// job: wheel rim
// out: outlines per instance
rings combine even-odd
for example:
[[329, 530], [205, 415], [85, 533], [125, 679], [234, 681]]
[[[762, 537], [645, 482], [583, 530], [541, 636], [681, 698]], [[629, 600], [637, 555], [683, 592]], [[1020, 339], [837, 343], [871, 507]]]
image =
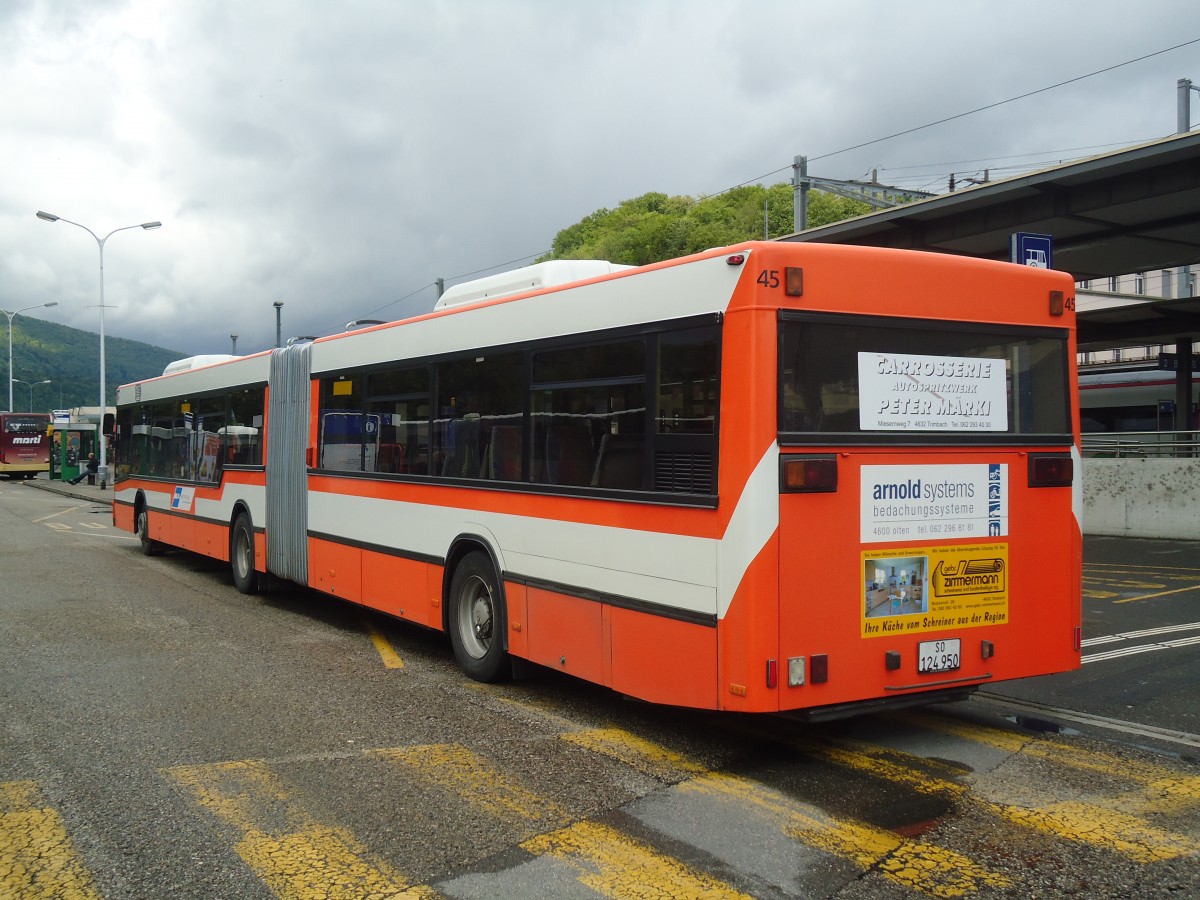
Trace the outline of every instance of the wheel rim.
[[479, 576], [471, 576], [462, 587], [457, 608], [457, 630], [465, 650], [473, 659], [479, 659], [486, 655], [492, 644], [494, 615], [492, 593], [488, 584]]
[[238, 577], [242, 579], [247, 578], [251, 569], [251, 546], [245, 530], [240, 528], [235, 537], [234, 560]]
[[148, 543], [148, 516], [144, 508], [138, 511], [137, 522], [137, 530], [139, 538], [143, 544]]

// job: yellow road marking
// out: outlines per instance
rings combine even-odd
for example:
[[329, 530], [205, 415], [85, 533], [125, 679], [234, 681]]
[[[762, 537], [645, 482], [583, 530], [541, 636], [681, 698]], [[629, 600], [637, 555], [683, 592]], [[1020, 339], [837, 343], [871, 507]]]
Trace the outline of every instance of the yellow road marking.
[[901, 716], [893, 717], [895, 721], [910, 724], [926, 730], [964, 739], [996, 748], [1011, 753], [1019, 753], [1029, 745], [1035, 742], [1035, 738], [1020, 732], [973, 724], [968, 724], [955, 720], [925, 713], [906, 713]]
[[33, 520], [34, 524], [45, 522], [53, 518], [75, 512], [84, 507], [80, 506], [75, 506]]
[[1162, 766], [1124, 758], [1094, 750], [1026, 736], [1019, 733], [991, 727], [965, 724], [931, 714], [907, 714], [904, 720], [928, 730], [963, 738], [1010, 752], [1022, 752], [1064, 766], [1104, 776], [1121, 781], [1139, 783], [1142, 788], [1107, 801], [1097, 801], [1097, 805], [1111, 806], [1129, 812], [1166, 813], [1200, 807], [1200, 776], [1182, 776]]
[[1185, 587], [1171, 590], [1163, 591], [1142, 596], [1132, 597], [1114, 601], [1114, 604], [1121, 604], [1131, 602], [1144, 600], [1200, 589], [1200, 584], [1196, 584]]
[[1006, 887], [1012, 882], [1001, 874], [988, 871], [961, 854], [923, 842], [906, 839], [890, 831], [828, 815], [748, 779], [710, 772], [679, 784], [680, 792], [694, 792], [727, 799], [753, 809], [792, 838], [849, 862], [863, 871], [876, 867], [888, 879], [918, 891], [938, 897], [957, 897], [976, 892], [981, 886]]
[[1100, 584], [1119, 588], [1142, 589], [1159, 589], [1165, 587], [1165, 583], [1158, 581], [1154, 582], [1144, 581], [1136, 581], [1123, 578], [1117, 578], [1107, 577], [1101, 578], [1084, 576], [1083, 583]]
[[[936, 897], [955, 897], [974, 892], [981, 884], [1000, 887], [1010, 884], [1004, 876], [987, 871], [959, 853], [904, 838], [892, 832], [820, 813], [749, 779], [715, 773], [676, 752], [617, 728], [597, 728], [564, 733], [562, 739], [625, 762], [636, 770], [668, 781], [677, 780], [680, 771], [693, 776], [677, 784], [677, 790], [727, 798], [757, 811], [793, 839], [853, 863], [863, 871], [877, 865], [887, 878]], [[964, 785], [926, 777], [912, 768], [887, 761], [885, 751], [868, 759], [834, 747], [812, 744], [805, 749], [826, 754], [832, 762], [868, 768], [873, 774], [905, 783], [924, 793], [935, 794], [951, 789], [966, 790]]]
[[422, 778], [484, 810], [494, 817], [511, 825], [556, 827], [570, 820], [569, 813], [548, 799], [513, 782], [490, 761], [463, 746], [454, 744], [437, 744], [370, 751], [369, 755], [399, 763], [417, 772]]
[[792, 744], [807, 755], [898, 784], [902, 785], [918, 793], [929, 796], [956, 797], [969, 791], [967, 785], [924, 773], [915, 767], [915, 763], [922, 761], [936, 766], [935, 762], [886, 748], [880, 748], [856, 742], [845, 742], [848, 746], [824, 745], [816, 742], [793, 740]]
[[[1118, 852], [1138, 862], [1148, 862], [1200, 854], [1200, 843], [1190, 837], [1158, 828], [1124, 811], [1122, 798], [1104, 798], [1091, 802], [1047, 800], [1045, 804], [1029, 807], [996, 802], [970, 792], [967, 797], [1006, 820], [1072, 841], [1089, 844]], [[1200, 780], [1159, 777], [1166, 771], [1154, 772], [1153, 767], [1132, 765], [1114, 758], [1107, 762], [1103, 754], [1063, 746], [984, 726], [970, 726], [928, 715], [914, 714], [904, 718], [929, 729], [961, 737], [1015, 753], [1021, 753], [1119, 778], [1141, 776], [1146, 778], [1152, 792], [1171, 791], [1179, 802], [1192, 803], [1200, 792]], [[869, 773], [873, 764], [873, 756], [839, 749], [838, 757], [861, 757], [841, 763]], [[940, 786], [949, 797], [963, 794], [963, 786], [954, 782], [943, 782]], [[912, 780], [925, 779], [928, 788], [939, 788], [938, 779], [913, 773]], [[889, 751], [895, 757], [906, 756], [899, 751]]]
[[1126, 569], [1147, 569], [1157, 572], [1173, 572], [1177, 571], [1188, 572], [1200, 572], [1200, 568], [1171, 566], [1147, 565], [1116, 563], [1085, 563], [1084, 572], [1095, 571], [1105, 572], [1104, 567], [1110, 567], [1109, 571], [1119, 573]]
[[1081, 593], [1084, 598], [1089, 599], [1094, 599], [1098, 600], [1109, 599], [1120, 596], [1119, 594], [1115, 592], [1087, 589], [1083, 589]]
[[[549, 826], [556, 829], [523, 841], [520, 846], [532, 855], [548, 855], [567, 863], [579, 872], [579, 881], [604, 896], [618, 898], [740, 898], [746, 896], [722, 882], [602, 824], [584, 821], [570, 824], [570, 813], [554, 802], [512, 782], [487, 759], [460, 745], [442, 744], [372, 751], [371, 755], [397, 762], [412, 768], [426, 779], [498, 819], [534, 830]], [[607, 747], [620, 743], [610, 736]], [[643, 741], [648, 751], [655, 746]]]
[[368, 621], [364, 618], [363, 622], [369, 637], [379, 653], [385, 667], [392, 669], [404, 669], [404, 663], [386, 638]]
[[11, 900], [100, 900], [101, 896], [94, 885], [75, 848], [57, 811], [47, 805], [36, 783], [30, 781], [0, 782], [0, 895]]
[[591, 751], [605, 755], [624, 763], [634, 769], [663, 781], [678, 781], [680, 772], [687, 774], [695, 774], [708, 770], [685, 756], [618, 728], [595, 728], [567, 732], [560, 735], [562, 739]]
[[527, 840], [520, 845], [527, 852], [540, 856], [551, 856], [570, 865], [579, 873], [578, 881], [605, 897], [644, 900], [676, 900], [681, 897], [702, 899], [709, 898], [751, 898], [721, 881], [672, 858], [659, 854], [651, 848], [605, 825], [592, 822], [579, 822], [565, 828]]
[[1004, 819], [1059, 837], [1115, 851], [1139, 863], [1147, 863], [1195, 855], [1200, 851], [1200, 845], [1187, 836], [1174, 834], [1151, 826], [1142, 819], [1118, 811], [1099, 808], [1094, 804], [1075, 801], [1063, 801], [1032, 808], [993, 803], [985, 804]]
[[375, 857], [346, 829], [324, 825], [311, 818], [291, 797], [280, 780], [262, 764], [250, 761], [171, 768], [166, 773], [191, 793], [198, 803], [240, 835], [234, 850], [281, 900], [351, 900], [355, 898], [429, 898], [437, 895], [426, 886], [409, 886], [401, 873], [385, 861]]

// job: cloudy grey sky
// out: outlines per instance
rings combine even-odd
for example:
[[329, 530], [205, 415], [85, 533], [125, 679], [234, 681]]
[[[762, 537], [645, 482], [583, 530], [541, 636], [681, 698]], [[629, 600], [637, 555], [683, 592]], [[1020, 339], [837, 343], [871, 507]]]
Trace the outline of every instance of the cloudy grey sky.
[[[161, 230], [119, 232], [105, 244], [106, 333], [193, 353], [228, 353], [235, 332], [241, 354], [274, 345], [276, 300], [283, 300], [284, 335], [329, 334], [357, 317], [395, 318], [432, 308], [434, 280], [511, 267], [548, 249], [556, 232], [594, 211], [653, 190], [699, 197], [749, 181], [784, 182], [795, 154], [809, 155], [812, 174], [855, 179], [878, 167], [882, 181], [944, 192], [948, 174], [1009, 173], [1168, 135], [1176, 129], [1176, 79], [1200, 80], [1200, 43], [1158, 53], [1200, 37], [1200, 8], [1194, 0], [986, 2], [967, 0], [616, 0], [588, 3], [564, 0], [7, 0], [0, 7], [0, 160], [0, 309], [57, 301], [59, 306], [26, 313], [93, 332], [99, 329], [98, 249], [94, 239], [75, 226], [37, 220], [39, 209], [82, 223], [102, 237], [115, 228], [161, 219]], [[1151, 57], [1018, 101], [856, 150], [845, 149], [1146, 56]], [[1200, 124], [1200, 96], [1193, 95], [1193, 124]]]

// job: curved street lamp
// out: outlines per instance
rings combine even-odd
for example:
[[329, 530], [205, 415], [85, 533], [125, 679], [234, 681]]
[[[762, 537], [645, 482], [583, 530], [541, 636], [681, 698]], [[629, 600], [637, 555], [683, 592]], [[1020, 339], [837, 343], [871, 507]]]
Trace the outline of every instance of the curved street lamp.
[[156, 221], [121, 227], [112, 230], [102, 238], [85, 225], [39, 210], [36, 214], [38, 218], [51, 222], [61, 221], [81, 228], [89, 233], [96, 241], [99, 248], [100, 300], [100, 402], [98, 427], [100, 436], [99, 442], [98, 472], [100, 488], [105, 488], [107, 477], [106, 454], [106, 443], [103, 432], [105, 415], [107, 410], [106, 393], [104, 290], [104, 247], [107, 240], [116, 232], [138, 228], [149, 230], [160, 228], [163, 223]]
[[33, 412], [33, 388], [39, 385], [52, 383], [51, 379], [47, 379], [35, 382], [29, 382], [19, 379], [10, 379], [10, 393], [12, 383], [21, 383], [28, 386], [30, 395], [29, 408], [29, 412]]
[[8, 391], [8, 410], [13, 411], [12, 377], [13, 365], [13, 320], [18, 313], [37, 308], [58, 306], [57, 300], [45, 303], [32, 305], [10, 312], [0, 310], [8, 319], [8, 368], [7, 373], [10, 380]]

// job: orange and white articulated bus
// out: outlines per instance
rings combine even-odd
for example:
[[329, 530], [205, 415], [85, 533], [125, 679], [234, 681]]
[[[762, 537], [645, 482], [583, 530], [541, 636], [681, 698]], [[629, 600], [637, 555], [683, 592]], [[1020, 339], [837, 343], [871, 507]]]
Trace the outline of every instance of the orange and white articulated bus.
[[1065, 273], [943, 255], [828, 245], [753, 242], [636, 269], [593, 262], [551, 262], [455, 287], [427, 315], [189, 369], [119, 388], [114, 521], [139, 535], [146, 553], [170, 545], [229, 561], [235, 586], [252, 593], [268, 573], [448, 634], [458, 663], [475, 680], [498, 680], [518, 657], [651, 702], [707, 709], [837, 716], [885, 704], [904, 705], [959, 698], [996, 681], [1072, 669], [1080, 664], [1081, 529], [1073, 282]]

